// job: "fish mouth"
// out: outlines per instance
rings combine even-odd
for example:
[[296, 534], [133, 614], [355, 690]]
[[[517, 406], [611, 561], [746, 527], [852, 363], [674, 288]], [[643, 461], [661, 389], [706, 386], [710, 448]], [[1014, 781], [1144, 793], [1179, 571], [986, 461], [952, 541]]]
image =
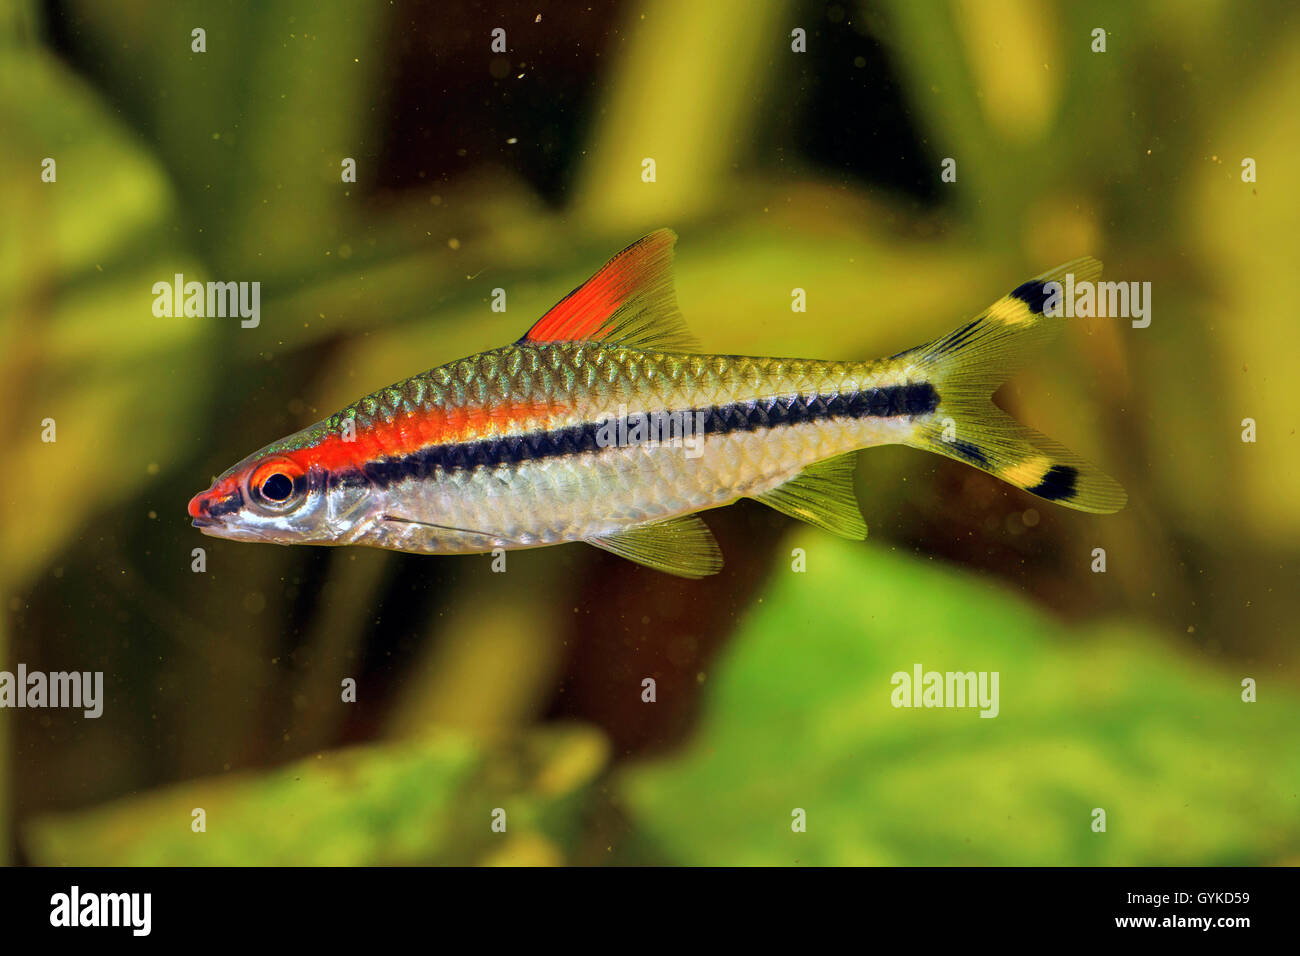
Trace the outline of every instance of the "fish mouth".
[[233, 529], [228, 522], [229, 515], [236, 510], [241, 500], [238, 491], [215, 497], [213, 491], [210, 489], [194, 496], [188, 503], [187, 512], [192, 520], [191, 524], [205, 533], [215, 536], [224, 537], [229, 535], [223, 533]]
[[194, 497], [188, 505], [188, 513], [192, 519], [191, 525], [209, 536], [223, 538], [235, 537], [233, 533], [236, 529], [228, 523], [224, 513], [213, 514], [210, 501], [206, 492]]
[[205, 512], [193, 517], [191, 525], [207, 536], [219, 539], [235, 541], [273, 543], [288, 543], [267, 529], [251, 527], [237, 521], [232, 521], [225, 515], [214, 516]]
[[268, 535], [262, 530], [229, 523], [223, 520], [207, 517], [200, 517], [192, 520], [192, 526], [198, 528], [204, 535], [225, 540], [240, 541], [249, 541], [278, 543], [274, 537]]
[[234, 529], [221, 519], [205, 516], [200, 516], [193, 519], [191, 523], [193, 527], [198, 528], [204, 535], [220, 538], [232, 538]]

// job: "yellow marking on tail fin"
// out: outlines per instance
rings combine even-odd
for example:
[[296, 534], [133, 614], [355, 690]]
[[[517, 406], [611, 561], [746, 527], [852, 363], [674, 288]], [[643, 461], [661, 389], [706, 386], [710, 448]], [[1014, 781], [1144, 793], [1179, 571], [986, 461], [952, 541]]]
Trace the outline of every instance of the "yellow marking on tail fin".
[[1005, 467], [999, 472], [998, 477], [1007, 482], [1020, 487], [1031, 487], [1040, 483], [1052, 464], [1051, 459], [1045, 456], [1036, 456]]
[[995, 303], [988, 309], [987, 314], [990, 319], [1001, 322], [1007, 325], [1016, 325], [1021, 323], [1033, 321], [1036, 317], [1025, 302], [1008, 296]]
[[920, 420], [907, 443], [972, 465], [1026, 491], [1077, 510], [1098, 513], [1116, 512], [1126, 504], [1126, 494], [1118, 482], [1052, 439], [1021, 424], [992, 403], [992, 395], [999, 385], [1029, 362], [1040, 347], [1069, 321], [1061, 315], [1044, 315], [1049, 282], [1064, 283], [1066, 274], [1073, 274], [1075, 283], [1097, 280], [1101, 273], [1101, 262], [1085, 257], [1065, 264], [1024, 283], [963, 326], [908, 355], [939, 393], [939, 404], [934, 413]]

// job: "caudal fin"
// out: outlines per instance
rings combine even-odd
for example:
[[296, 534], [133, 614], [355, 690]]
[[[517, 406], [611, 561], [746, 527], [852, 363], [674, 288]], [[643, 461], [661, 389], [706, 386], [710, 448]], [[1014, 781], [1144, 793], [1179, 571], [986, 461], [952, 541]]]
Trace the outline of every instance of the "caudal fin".
[[1064, 326], [1064, 317], [1044, 314], [1048, 282], [1064, 282], [1065, 275], [1072, 272], [1075, 282], [1096, 280], [1101, 274], [1101, 262], [1087, 257], [1076, 259], [1023, 284], [961, 328], [908, 354], [938, 391], [941, 402], [932, 417], [918, 428], [908, 444], [970, 464], [1040, 497], [1084, 512], [1109, 513], [1120, 510], [1128, 500], [1124, 489], [1115, 480], [1052, 439], [1018, 422], [991, 402], [994, 390], [1029, 361], [1038, 348]]

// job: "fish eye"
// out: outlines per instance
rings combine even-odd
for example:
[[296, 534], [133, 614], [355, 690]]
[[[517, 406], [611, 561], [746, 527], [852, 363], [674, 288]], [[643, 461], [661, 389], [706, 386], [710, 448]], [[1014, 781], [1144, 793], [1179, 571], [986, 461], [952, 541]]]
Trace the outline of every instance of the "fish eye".
[[293, 490], [293, 482], [291, 478], [282, 472], [275, 472], [265, 478], [259, 489], [262, 496], [272, 502], [283, 502], [289, 497]]
[[276, 458], [259, 465], [249, 477], [247, 487], [255, 505], [259, 504], [277, 510], [287, 506], [305, 491], [305, 483], [303, 471], [295, 462], [282, 458]]

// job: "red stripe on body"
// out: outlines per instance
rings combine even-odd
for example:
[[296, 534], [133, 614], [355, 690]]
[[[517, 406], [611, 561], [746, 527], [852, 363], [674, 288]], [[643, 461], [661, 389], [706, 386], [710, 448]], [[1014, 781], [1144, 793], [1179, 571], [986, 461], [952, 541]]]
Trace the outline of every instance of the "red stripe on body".
[[488, 407], [432, 408], [374, 424], [357, 432], [353, 441], [345, 441], [342, 435], [334, 434], [316, 445], [286, 454], [305, 468], [315, 463], [330, 471], [358, 465], [384, 457], [395, 457], [416, 452], [427, 446], [471, 441], [549, 426], [555, 417], [568, 411], [565, 406], [547, 402], [507, 402]]
[[273, 453], [222, 479], [190, 501], [188, 508], [191, 517], [200, 517], [215, 503], [240, 493], [246, 475], [252, 488], [278, 471], [293, 477], [316, 465], [330, 471], [362, 466], [370, 461], [413, 453], [429, 445], [465, 442], [551, 426], [555, 418], [568, 412], [567, 406], [548, 402], [505, 402], [490, 407], [432, 408], [405, 415], [358, 430], [353, 441], [346, 441], [337, 432], [315, 445], [296, 450]]

